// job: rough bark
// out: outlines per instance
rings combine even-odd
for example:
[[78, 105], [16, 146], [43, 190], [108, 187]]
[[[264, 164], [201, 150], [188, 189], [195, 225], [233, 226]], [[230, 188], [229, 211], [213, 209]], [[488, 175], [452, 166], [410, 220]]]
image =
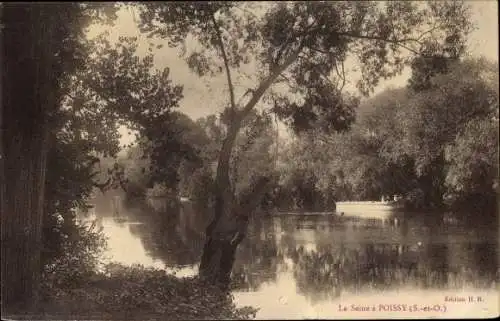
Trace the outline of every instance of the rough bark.
[[48, 148], [48, 138], [47, 115], [50, 108], [54, 107], [53, 93], [50, 89], [51, 81], [50, 68], [45, 64], [49, 56], [41, 48], [48, 45], [47, 29], [41, 27], [43, 23], [40, 6], [31, 6], [10, 4], [4, 5], [3, 12], [3, 21], [4, 25], [2, 51], [3, 60], [2, 85], [1, 149], [2, 154], [0, 190], [2, 191], [0, 200], [2, 243], [1, 243], [2, 315], [9, 314], [16, 311], [25, 311], [37, 301], [37, 288], [41, 271], [40, 258], [44, 192], [46, 163]]
[[227, 289], [229, 285], [231, 272], [235, 258], [236, 250], [240, 242], [244, 239], [246, 232], [250, 215], [256, 208], [262, 196], [266, 191], [270, 179], [266, 177], [262, 177], [251, 189], [244, 193], [237, 204], [230, 204], [233, 206], [228, 210], [226, 207], [218, 218], [213, 220], [207, 230], [206, 242], [204, 247], [200, 265], [199, 273], [201, 278], [209, 283], [218, 285], [222, 288]]
[[215, 193], [214, 218], [208, 226], [206, 230], [206, 239], [200, 264], [199, 274], [202, 279], [212, 284], [227, 285], [233, 262], [236, 248], [238, 244], [235, 242], [231, 243], [238, 226], [235, 221], [236, 215], [232, 215], [234, 199], [230, 185], [229, 176], [229, 163], [233, 146], [237, 136], [240, 125], [233, 122], [224, 141], [220, 152], [215, 183]]

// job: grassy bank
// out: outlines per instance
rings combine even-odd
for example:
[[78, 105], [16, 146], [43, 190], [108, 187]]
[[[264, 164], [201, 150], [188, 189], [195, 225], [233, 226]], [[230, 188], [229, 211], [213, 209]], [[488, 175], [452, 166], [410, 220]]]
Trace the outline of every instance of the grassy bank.
[[196, 278], [178, 278], [167, 274], [163, 271], [136, 266], [129, 267], [110, 263], [102, 272], [89, 274], [77, 280], [58, 282], [58, 277], [45, 280], [42, 290], [42, 299], [39, 305], [29, 313], [21, 313], [11, 318], [24, 319], [67, 320], [71, 319], [100, 320], [164, 320], [215, 319], [251, 319], [255, 317], [256, 310], [250, 307], [236, 308], [231, 295], [222, 292], [215, 287], [204, 284]]

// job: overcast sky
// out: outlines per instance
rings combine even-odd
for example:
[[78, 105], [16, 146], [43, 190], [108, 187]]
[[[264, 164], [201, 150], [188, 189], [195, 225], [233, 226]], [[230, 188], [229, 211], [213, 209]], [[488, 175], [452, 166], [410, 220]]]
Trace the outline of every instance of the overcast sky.
[[[188, 70], [184, 61], [179, 58], [176, 50], [166, 46], [155, 52], [155, 63], [158, 68], [169, 67], [172, 82], [184, 85], [184, 98], [181, 102], [179, 110], [194, 119], [212, 114], [221, 110], [226, 94], [226, 86], [224, 75], [215, 79], [202, 79]], [[498, 61], [498, 5], [496, 1], [469, 1], [473, 11], [473, 19], [477, 28], [471, 35], [469, 42], [469, 51], [472, 56], [484, 56], [492, 60]], [[138, 30], [134, 21], [133, 13], [129, 11], [121, 11], [114, 27], [106, 29], [111, 33], [111, 38], [116, 39], [120, 36], [137, 36], [140, 43], [145, 45], [140, 49], [146, 51], [146, 40], [140, 38], [146, 39]], [[380, 92], [389, 86], [404, 86], [410, 72], [406, 71], [402, 75], [383, 82], [376, 88], [376, 92]], [[95, 27], [89, 34], [94, 35], [105, 30]], [[123, 137], [123, 143], [130, 141], [129, 137]]]

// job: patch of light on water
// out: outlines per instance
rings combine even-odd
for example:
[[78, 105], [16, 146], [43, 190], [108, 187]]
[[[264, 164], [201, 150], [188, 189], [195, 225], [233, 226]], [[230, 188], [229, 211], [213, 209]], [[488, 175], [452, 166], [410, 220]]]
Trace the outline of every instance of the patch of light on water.
[[[153, 268], [165, 270], [168, 274], [173, 274], [179, 277], [190, 277], [198, 274], [198, 267], [196, 266], [168, 267], [162, 260], [150, 257], [146, 252], [139, 236], [136, 236], [131, 233], [128, 227], [129, 223], [119, 225], [113, 222], [112, 218], [104, 218], [102, 222], [103, 231], [108, 239], [108, 247], [104, 255], [105, 259], [103, 265], [107, 263], [114, 262], [129, 266], [138, 264], [148, 268]], [[141, 224], [136, 222], [132, 222], [132, 224]]]
[[126, 265], [140, 264], [146, 267], [150, 267], [164, 269], [165, 267], [164, 263], [160, 260], [153, 259], [145, 253], [143, 245], [139, 237], [131, 235], [127, 225], [120, 226], [115, 224], [109, 224], [103, 223], [103, 230], [108, 238], [108, 247], [106, 253], [110, 258], [110, 261], [112, 261]]
[[278, 319], [289, 318], [302, 319], [304, 314], [310, 315], [312, 311], [306, 311], [311, 309], [310, 305], [304, 296], [297, 294], [296, 284], [294, 280], [292, 271], [278, 276], [276, 283], [270, 284], [263, 284], [257, 292], [233, 292], [235, 300], [238, 306], [256, 306], [260, 308], [256, 318], [273, 319]]

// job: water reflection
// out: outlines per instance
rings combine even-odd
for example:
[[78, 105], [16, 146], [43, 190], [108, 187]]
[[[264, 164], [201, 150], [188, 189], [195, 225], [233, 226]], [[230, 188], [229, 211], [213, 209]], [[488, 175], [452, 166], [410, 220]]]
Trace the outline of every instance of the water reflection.
[[[403, 285], [410, 285], [420, 288], [441, 288], [470, 286], [477, 287], [490, 286], [495, 280], [498, 252], [493, 233], [489, 243], [482, 238], [475, 238], [473, 233], [466, 239], [457, 230], [455, 234], [449, 230], [447, 235], [441, 230], [420, 229], [395, 230], [379, 227], [370, 220], [352, 226], [346, 225], [335, 226], [331, 229], [311, 232], [309, 227], [298, 227], [288, 218], [273, 218], [274, 225], [279, 224], [281, 233], [286, 235], [277, 242], [275, 238], [259, 239], [254, 237], [248, 241], [252, 246], [262, 248], [278, 247], [280, 255], [275, 256], [279, 265], [286, 265], [285, 259], [290, 258], [293, 263], [293, 274], [298, 286], [298, 291], [314, 299], [329, 298], [339, 296], [342, 289], [355, 293], [370, 289], [387, 290], [397, 288]], [[255, 256], [245, 255], [239, 257], [247, 267], [255, 266]], [[261, 219], [259, 225], [268, 226], [273, 223], [267, 223]], [[316, 224], [321, 225], [316, 217]]]
[[182, 268], [185, 270], [191, 270], [191, 274], [195, 274], [196, 266], [200, 257], [204, 241], [200, 221], [198, 225], [192, 223], [189, 217], [191, 214], [187, 206], [179, 208], [178, 204], [173, 204], [163, 200], [157, 200], [154, 208], [146, 208], [142, 206], [135, 207], [136, 218], [141, 220], [144, 224], [140, 225], [129, 225], [129, 229], [130, 233], [137, 236], [141, 239], [144, 249], [149, 256], [163, 261], [166, 266], [172, 268]]
[[278, 250], [276, 239], [276, 232], [273, 224], [266, 224], [266, 221], [257, 219], [252, 222], [249, 227], [247, 233], [247, 238], [243, 240], [237, 252], [232, 275], [234, 288], [241, 289], [245, 291], [257, 291], [262, 284], [266, 282], [270, 283], [275, 281], [278, 273], [278, 266], [284, 259], [283, 253]]
[[[498, 241], [496, 229], [488, 230], [467, 230], [460, 226], [438, 225], [429, 225], [418, 219], [410, 220], [394, 214], [385, 206], [378, 204], [338, 204], [346, 214], [342, 217], [327, 215], [287, 215], [268, 217], [258, 217], [250, 222], [246, 238], [239, 247], [233, 270], [233, 290], [239, 303], [262, 307], [259, 318], [287, 317], [316, 317], [318, 312], [317, 307], [327, 305], [353, 295], [366, 296], [374, 292], [392, 293], [408, 289], [428, 292], [470, 288], [483, 289], [495, 289], [498, 279]], [[181, 275], [195, 275], [204, 242], [204, 229], [209, 219], [206, 215], [195, 213], [188, 203], [182, 205], [169, 203], [164, 200], [154, 200], [148, 205], [139, 205], [122, 208], [126, 221], [112, 221], [112, 207], [106, 212], [96, 204], [96, 215], [103, 218], [104, 229], [111, 241], [111, 257], [126, 264], [135, 263], [165, 268], [170, 272], [177, 271]], [[332, 310], [323, 316], [334, 317], [336, 313]], [[273, 311], [284, 313], [276, 316]], [[284, 305], [289, 308], [281, 311]]]

